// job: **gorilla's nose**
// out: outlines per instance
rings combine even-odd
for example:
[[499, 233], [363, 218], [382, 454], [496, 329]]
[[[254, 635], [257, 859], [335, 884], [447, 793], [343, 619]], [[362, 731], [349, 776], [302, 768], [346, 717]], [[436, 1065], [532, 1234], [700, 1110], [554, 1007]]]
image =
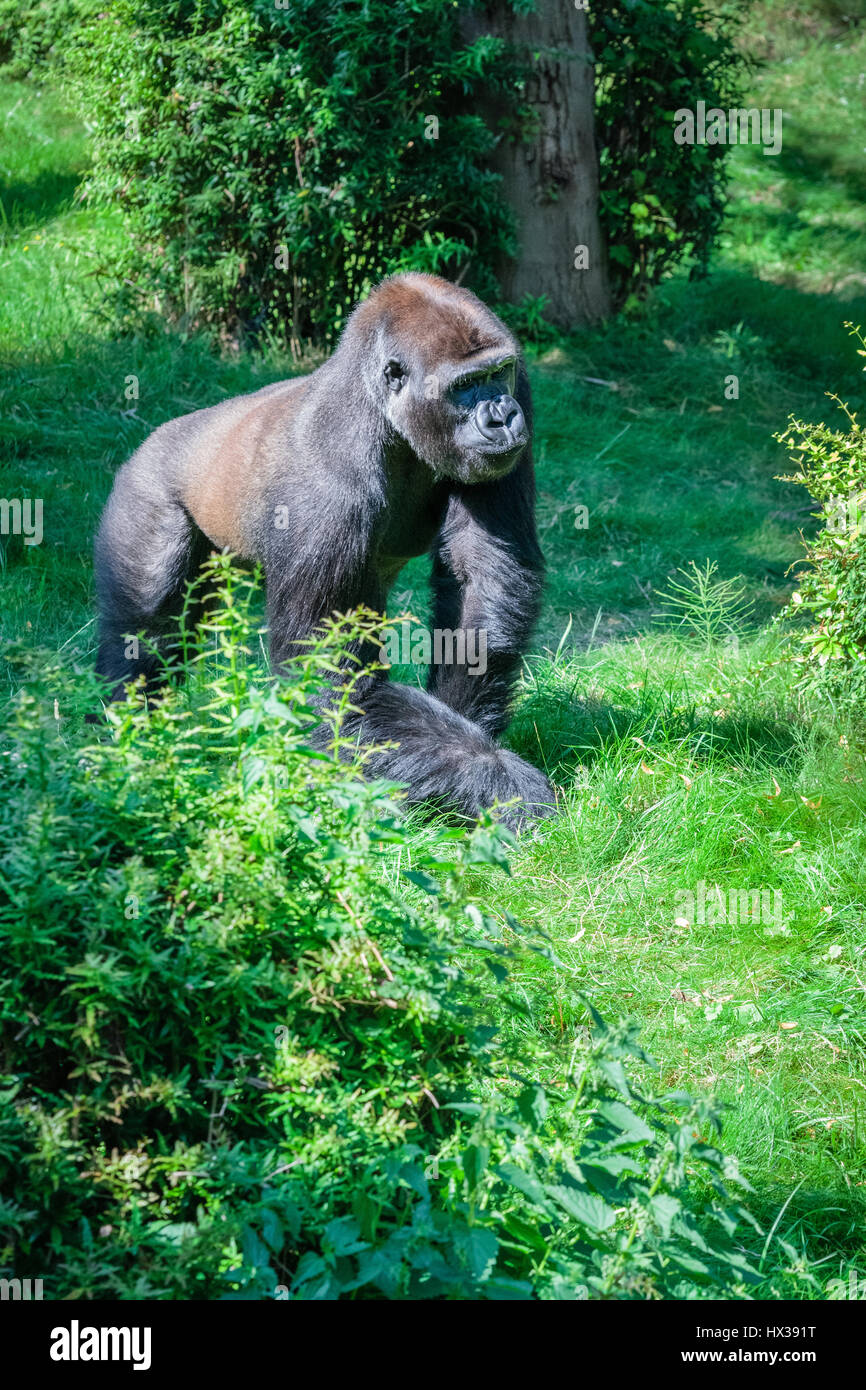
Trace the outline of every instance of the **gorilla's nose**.
[[523, 434], [525, 429], [525, 423], [522, 410], [514, 398], [506, 395], [480, 401], [476, 415], [476, 421], [479, 429], [484, 437], [494, 443], [509, 443]]

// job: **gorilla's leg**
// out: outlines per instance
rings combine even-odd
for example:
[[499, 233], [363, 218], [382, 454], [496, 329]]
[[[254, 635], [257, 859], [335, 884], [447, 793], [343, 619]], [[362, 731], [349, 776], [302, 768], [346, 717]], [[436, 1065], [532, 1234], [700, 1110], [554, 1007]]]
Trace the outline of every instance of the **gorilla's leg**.
[[473, 819], [496, 800], [504, 802], [517, 798], [519, 803], [502, 816], [514, 828], [525, 820], [553, 812], [553, 794], [545, 776], [512, 752], [497, 747], [477, 724], [472, 723], [435, 697], [411, 687], [377, 681], [364, 698], [360, 732], [364, 742], [395, 741], [399, 747], [373, 756], [372, 768], [380, 775], [408, 784], [408, 799], [412, 802], [426, 802]]
[[[150, 487], [140, 487], [133, 472], [120, 472], [100, 525], [95, 545], [95, 569], [98, 606], [99, 651], [95, 668], [110, 684], [110, 699], [124, 699], [126, 684], [143, 674], [150, 689], [165, 679], [165, 663], [176, 644], [189, 582], [208, 553], [209, 544], [182, 506]], [[202, 606], [197, 602], [187, 606], [186, 618], [191, 630]]]
[[[370, 774], [406, 784], [410, 803], [428, 803], [445, 812], [472, 819], [495, 802], [519, 801], [501, 817], [513, 829], [526, 820], [550, 814], [556, 808], [553, 791], [544, 775], [510, 751], [499, 748], [484, 729], [430, 693], [376, 676], [362, 677], [352, 688], [351, 702], [363, 712], [345, 716], [341, 732], [355, 736], [361, 745], [392, 743], [399, 745], [373, 754], [365, 766]], [[298, 639], [315, 627], [329, 607], [344, 611], [358, 601], [379, 612], [384, 605], [384, 593], [374, 576], [353, 570], [348, 546], [338, 555], [334, 569], [327, 577], [331, 598], [323, 596], [321, 568], [302, 567], [294, 555], [295, 570], [286, 567], [283, 582], [268, 582], [268, 616], [271, 659], [274, 670], [291, 661]], [[314, 741], [322, 745], [328, 738], [327, 727], [318, 728]], [[362, 661], [377, 659], [373, 649], [356, 653]], [[326, 691], [315, 700], [320, 706], [332, 703]]]

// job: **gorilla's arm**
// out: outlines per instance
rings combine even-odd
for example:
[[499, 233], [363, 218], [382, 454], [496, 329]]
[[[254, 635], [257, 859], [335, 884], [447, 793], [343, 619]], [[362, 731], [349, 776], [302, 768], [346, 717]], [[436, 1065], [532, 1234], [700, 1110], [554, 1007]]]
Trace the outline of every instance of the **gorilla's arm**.
[[[429, 803], [445, 814], [456, 812], [472, 820], [495, 802], [518, 801], [502, 819], [515, 830], [525, 819], [551, 814], [555, 795], [543, 774], [513, 753], [497, 747], [486, 730], [433, 694], [388, 680], [386, 672], [364, 675], [353, 688], [352, 701], [360, 710], [343, 718], [342, 732], [356, 738], [361, 745], [396, 744], [370, 756], [368, 772], [406, 785], [410, 804]], [[271, 568], [268, 584], [268, 605], [272, 660], [276, 668], [292, 659], [298, 643], [333, 609], [345, 611], [360, 602], [377, 611], [384, 608], [385, 590], [374, 566], [366, 563], [362, 552], [348, 545], [334, 551], [326, 565], [321, 561], [330, 524], [321, 532], [311, 519]], [[313, 742], [323, 746], [330, 738], [328, 723], [321, 724], [314, 734]], [[375, 661], [379, 653], [372, 649], [354, 653], [364, 662]], [[334, 687], [324, 690], [314, 703], [330, 703]], [[358, 527], [338, 528], [339, 534], [356, 535]]]
[[434, 553], [433, 578], [435, 599], [434, 627], [443, 630], [474, 630], [477, 636], [467, 645], [473, 656], [479, 654], [478, 633], [486, 634], [486, 670], [480, 674], [481, 661], [475, 668], [467, 662], [439, 662], [431, 666], [427, 689], [442, 701], [493, 736], [501, 732], [507, 723], [510, 693], [539, 610], [544, 567], [534, 522], [534, 483], [531, 457], [527, 451], [517, 468], [500, 481], [456, 489], [452, 496]]

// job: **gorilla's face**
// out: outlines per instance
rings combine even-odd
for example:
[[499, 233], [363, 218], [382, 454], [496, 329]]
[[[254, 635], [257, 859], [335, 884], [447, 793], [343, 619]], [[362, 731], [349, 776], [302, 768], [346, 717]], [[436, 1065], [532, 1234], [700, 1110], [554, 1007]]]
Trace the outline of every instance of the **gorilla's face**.
[[388, 392], [394, 398], [387, 413], [392, 423], [417, 453], [436, 472], [470, 484], [502, 477], [512, 469], [530, 439], [525, 415], [514, 394], [516, 389], [517, 361], [515, 354], [501, 351], [479, 355], [483, 359], [467, 368], [426, 373], [421, 381], [413, 384], [410, 374], [398, 360], [390, 358], [384, 369]]
[[436, 475], [464, 483], [478, 483], [501, 478], [514, 467], [530, 439], [528, 422], [517, 396], [529, 388], [518, 386], [519, 346], [501, 321], [471, 293], [429, 277], [411, 276], [395, 287], [388, 306], [387, 323], [377, 342], [379, 392], [386, 420]]

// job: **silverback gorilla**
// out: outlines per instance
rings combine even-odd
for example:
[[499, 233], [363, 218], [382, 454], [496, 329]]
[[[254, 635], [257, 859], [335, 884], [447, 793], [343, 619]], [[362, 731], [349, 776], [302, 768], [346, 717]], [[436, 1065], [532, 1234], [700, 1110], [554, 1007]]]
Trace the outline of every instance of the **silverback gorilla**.
[[[123, 699], [125, 684], [139, 675], [155, 684], [190, 582], [209, 550], [225, 548], [264, 567], [272, 665], [277, 669], [326, 615], [361, 605], [383, 612], [389, 588], [407, 559], [433, 549], [434, 628], [486, 632], [487, 665], [483, 675], [451, 660], [451, 650], [430, 667], [427, 692], [372, 674], [356, 688], [353, 730], [362, 743], [397, 742], [367, 763], [371, 772], [408, 785], [408, 799], [471, 818], [496, 802], [517, 801], [501, 818], [512, 827], [552, 811], [555, 796], [544, 774], [493, 741], [507, 724], [509, 697], [537, 612], [544, 568], [535, 530], [530, 388], [518, 343], [498, 318], [469, 291], [427, 274], [410, 273], [387, 279], [353, 312], [333, 356], [309, 376], [287, 380], [170, 421], [157, 428], [120, 470], [101, 520], [94, 553], [99, 617], [98, 672], [109, 682], [112, 699]], [[141, 633], [147, 638], [132, 659], [127, 635]]]

